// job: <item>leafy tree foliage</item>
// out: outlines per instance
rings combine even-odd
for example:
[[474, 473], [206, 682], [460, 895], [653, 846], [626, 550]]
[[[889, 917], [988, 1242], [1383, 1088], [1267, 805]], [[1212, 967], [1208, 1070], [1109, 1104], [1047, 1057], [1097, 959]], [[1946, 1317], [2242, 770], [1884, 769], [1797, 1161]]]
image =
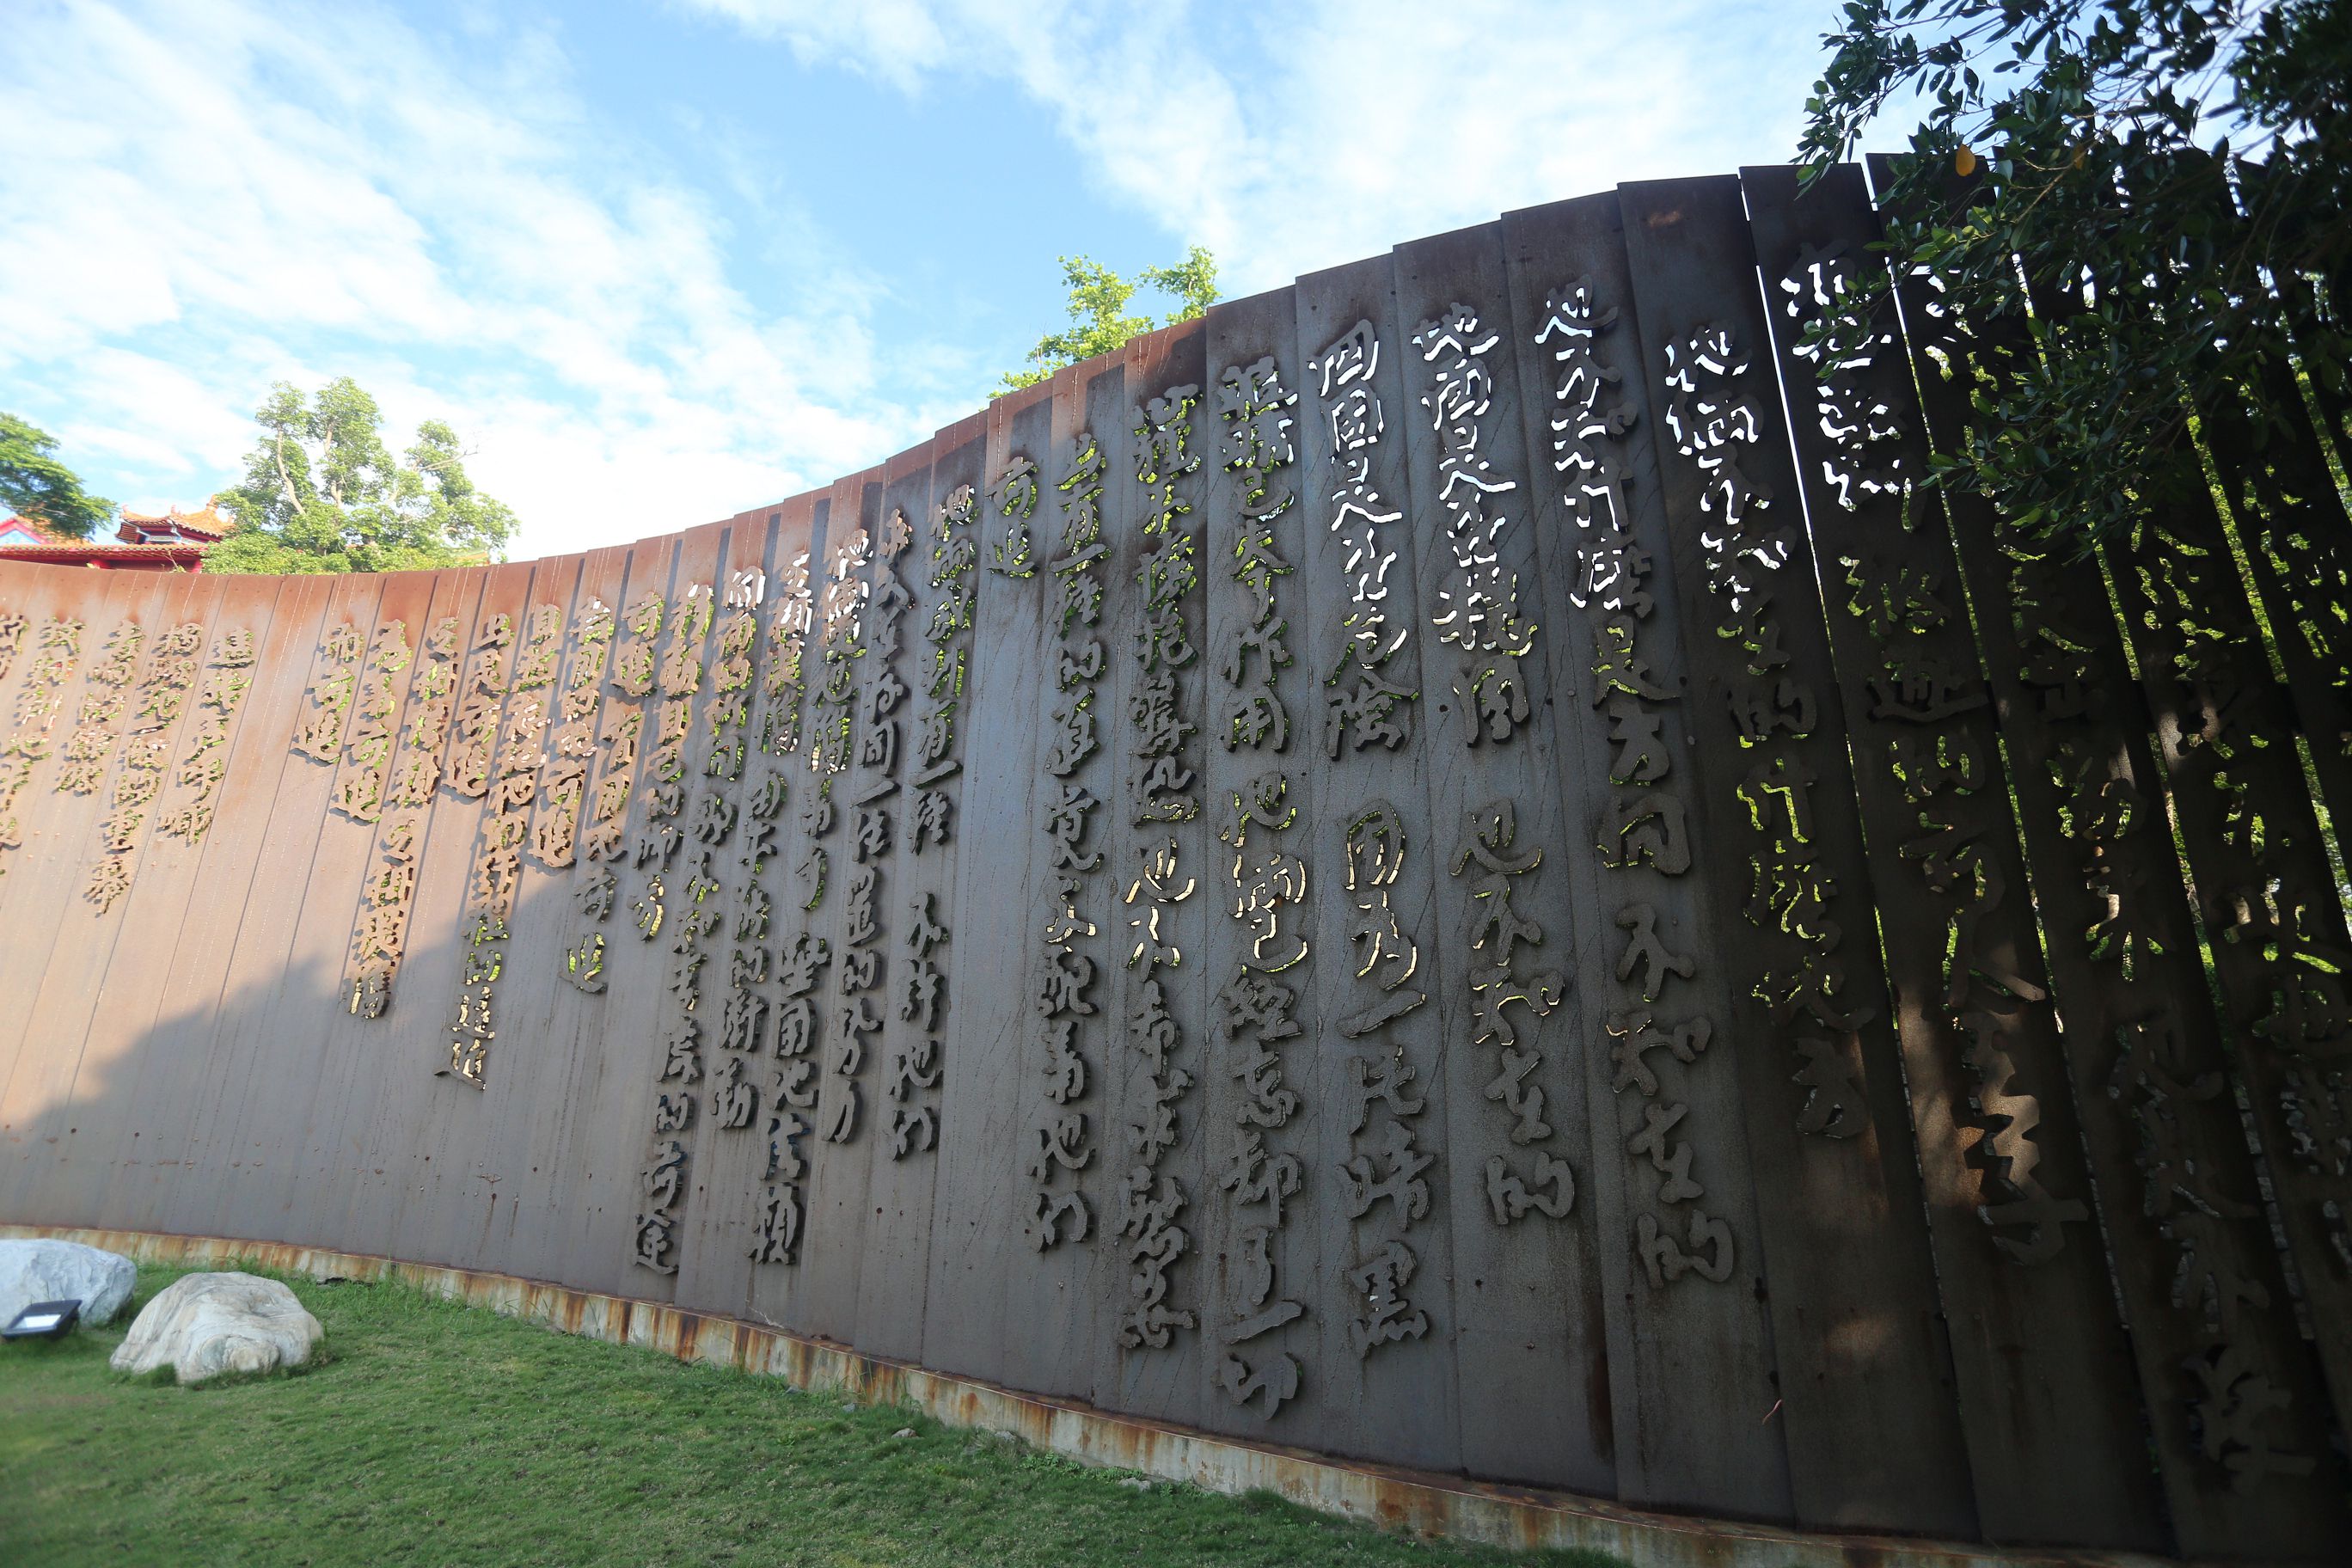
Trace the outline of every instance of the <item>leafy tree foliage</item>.
[[[2346, 406], [2350, 292], [2342, 276], [2352, 219], [2352, 8], [2332, 0], [1849, 0], [1808, 111], [1801, 153], [1813, 171], [1846, 155], [1888, 104], [1916, 92], [1927, 106], [1888, 193], [1890, 261], [1939, 291], [1962, 322], [2020, 321], [2027, 335], [1976, 390], [1978, 434], [1938, 468], [1940, 481], [1981, 487], [2025, 527], [2086, 540], [2124, 531], [2150, 498], [2200, 485], [2194, 416], [2223, 409], [2260, 436], [2304, 416], [2302, 390], [2274, 371], [2292, 352], [2325, 406]], [[1818, 347], [1835, 353], [1840, 324], [1830, 323]], [[1881, 279], [1855, 304], [1874, 305]]]
[[[1048, 379], [1055, 369], [1118, 349], [1130, 339], [1164, 325], [1200, 318], [1218, 298], [1215, 258], [1206, 248], [1193, 245], [1183, 260], [1168, 267], [1146, 267], [1132, 282], [1086, 257], [1060, 258], [1068, 292], [1068, 328], [1043, 335], [1027, 358], [1032, 368], [1006, 374], [1002, 389], [1013, 390]], [[1147, 314], [1127, 314], [1133, 295], [1147, 287], [1170, 297], [1178, 307], [1163, 324]]]
[[247, 573], [326, 573], [394, 571], [476, 563], [498, 557], [516, 525], [509, 508], [475, 489], [464, 468], [465, 452], [451, 427], [436, 420], [419, 425], [415, 443], [395, 459], [381, 437], [382, 415], [373, 398], [349, 378], [338, 378], [309, 398], [289, 384], [277, 384], [255, 417], [263, 433], [247, 459], [245, 479], [219, 499], [241, 526], [206, 553], [206, 570]]
[[77, 475], [52, 456], [58, 444], [47, 432], [13, 415], [0, 412], [0, 502], [55, 534], [85, 539], [113, 521], [115, 510], [112, 501], [86, 493]]

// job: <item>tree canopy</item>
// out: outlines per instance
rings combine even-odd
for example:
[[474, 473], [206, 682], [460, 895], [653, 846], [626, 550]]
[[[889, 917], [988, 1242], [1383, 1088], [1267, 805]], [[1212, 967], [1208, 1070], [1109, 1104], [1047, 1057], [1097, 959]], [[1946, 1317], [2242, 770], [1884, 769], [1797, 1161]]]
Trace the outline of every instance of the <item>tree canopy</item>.
[[476, 563], [498, 557], [516, 525], [509, 508], [475, 489], [464, 468], [465, 449], [449, 426], [431, 419], [419, 425], [415, 443], [395, 459], [381, 436], [382, 415], [373, 398], [348, 377], [333, 380], [309, 398], [290, 384], [278, 383], [255, 416], [263, 433], [247, 457], [243, 481], [218, 498], [240, 526], [205, 554], [206, 570], [242, 573], [327, 573], [409, 570]]
[[[1044, 334], [1027, 357], [1031, 368], [1005, 374], [1002, 389], [1013, 390], [1046, 380], [1059, 367], [1117, 350], [1130, 339], [1156, 328], [1201, 317], [1218, 298], [1215, 258], [1205, 247], [1192, 246], [1183, 260], [1168, 267], [1145, 267], [1131, 281], [1083, 256], [1059, 258], [1068, 292], [1066, 330]], [[1143, 313], [1127, 314], [1132, 296], [1146, 287], [1171, 297], [1178, 308], [1163, 322]]]
[[115, 510], [112, 501], [86, 493], [77, 474], [53, 457], [58, 443], [48, 433], [13, 415], [0, 412], [0, 502], [56, 535], [86, 539], [114, 520]]
[[[2347, 388], [2343, 266], [2352, 228], [2352, 8], [2325, 0], [1847, 0], [1827, 67], [1808, 104], [1801, 153], [1814, 171], [1847, 155], [1885, 108], [1916, 93], [1927, 107], [1887, 191], [1889, 258], [1896, 273], [1927, 279], [1962, 321], [2020, 323], [2026, 348], [2003, 359], [2000, 379], [1975, 387], [1980, 415], [1969, 448], [1940, 462], [1939, 479], [1982, 488], [2027, 528], [2097, 538], [2127, 528], [2148, 495], [2202, 481], [2192, 432], [2196, 412], [2224, 408], [2259, 432], [2304, 416], [2294, 381], [2273, 373], [2292, 357], [2340, 407]], [[1885, 290], [1877, 279], [1844, 319], [1854, 321]]]

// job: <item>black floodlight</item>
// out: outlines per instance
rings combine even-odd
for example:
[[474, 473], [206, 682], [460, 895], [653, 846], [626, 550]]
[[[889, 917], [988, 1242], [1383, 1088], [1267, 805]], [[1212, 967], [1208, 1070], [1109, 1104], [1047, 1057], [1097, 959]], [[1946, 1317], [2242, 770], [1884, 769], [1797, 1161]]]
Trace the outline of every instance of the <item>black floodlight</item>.
[[59, 1338], [73, 1327], [78, 1320], [81, 1303], [74, 1299], [35, 1303], [27, 1307], [0, 1331], [0, 1339]]

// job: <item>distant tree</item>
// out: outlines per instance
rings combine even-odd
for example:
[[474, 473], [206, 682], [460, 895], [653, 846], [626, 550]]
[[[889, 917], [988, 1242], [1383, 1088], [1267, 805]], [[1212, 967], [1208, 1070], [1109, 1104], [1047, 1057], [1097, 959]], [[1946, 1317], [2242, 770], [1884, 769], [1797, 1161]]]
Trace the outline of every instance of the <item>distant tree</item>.
[[0, 502], [56, 535], [86, 539], [115, 519], [115, 505], [110, 500], [86, 493], [74, 472], [51, 456], [58, 444], [47, 432], [15, 416], [0, 412]]
[[509, 509], [476, 489], [464, 470], [465, 452], [451, 427], [436, 420], [419, 425], [415, 443], [396, 461], [381, 438], [382, 414], [373, 397], [348, 377], [335, 379], [309, 399], [289, 384], [277, 384], [255, 417], [264, 433], [247, 459], [244, 481], [219, 499], [240, 526], [205, 554], [206, 570], [236, 573], [328, 573], [394, 571], [476, 563], [499, 558], [516, 524]]
[[[1926, 274], [1963, 321], [2006, 318], [2029, 325], [2030, 351], [2006, 358], [2003, 383], [1977, 388], [1980, 416], [1968, 450], [1949, 456], [1938, 477], [1988, 492], [2024, 526], [2087, 539], [2121, 532], [2150, 495], [2201, 486], [2189, 411], [2231, 401], [2256, 424], [2274, 427], [2299, 413], [2268, 394], [2256, 366], [2290, 352], [2281, 317], [2293, 318], [2298, 362], [2339, 401], [2349, 390], [2344, 270], [2352, 238], [2352, 9], [2341, 0], [1847, 0], [1824, 72], [1807, 105], [1801, 154], [1814, 171], [1849, 154], [1885, 106], [1916, 92], [1927, 105], [1888, 193], [1890, 262], [1903, 275]], [[1956, 213], [1949, 203], [1955, 179], [1973, 183], [1973, 205]], [[1884, 289], [1874, 278], [1858, 307]]]
[[[1070, 325], [1063, 331], [1044, 334], [1027, 357], [1033, 368], [1008, 373], [1003, 379], [1003, 390], [1014, 390], [1048, 379], [1055, 369], [1118, 349], [1130, 339], [1158, 327], [1199, 318], [1218, 300], [1214, 256], [1203, 247], [1192, 246], [1182, 261], [1166, 268], [1146, 267], [1132, 282], [1086, 257], [1059, 258], [1069, 291], [1067, 309]], [[1147, 314], [1126, 314], [1131, 297], [1146, 287], [1172, 298], [1179, 308], [1161, 323]]]

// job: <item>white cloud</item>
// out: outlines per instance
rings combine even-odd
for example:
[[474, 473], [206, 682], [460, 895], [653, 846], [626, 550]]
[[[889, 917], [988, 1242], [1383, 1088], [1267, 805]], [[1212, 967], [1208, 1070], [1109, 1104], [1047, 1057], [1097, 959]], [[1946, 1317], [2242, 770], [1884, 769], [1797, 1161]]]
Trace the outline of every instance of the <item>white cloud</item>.
[[1001, 77], [1048, 107], [1107, 185], [1173, 233], [1215, 249], [1231, 292], [1245, 293], [1508, 210], [1646, 178], [1717, 173], [1790, 157], [1826, 6], [1792, 1], [1737, 8], [1695, 0], [1664, 0], [1636, 7], [1504, 0], [1324, 0], [1241, 15], [1208, 5], [1101, 6], [1066, 0], [905, 0], [870, 16], [817, 0], [684, 0], [687, 5], [790, 45], [802, 58], [853, 68], [914, 91], [939, 70]]
[[[477, 479], [525, 519], [519, 556], [626, 539], [731, 512], [876, 460], [960, 414], [984, 368], [946, 320], [929, 342], [876, 342], [868, 325], [892, 281], [856, 270], [828, 242], [821, 216], [785, 210], [755, 167], [730, 163], [685, 184], [627, 138], [626, 118], [583, 102], [557, 38], [472, 11], [461, 40], [439, 40], [365, 5], [278, 10], [274, 0], [16, 0], [0, 114], [0, 377], [8, 407], [48, 423], [132, 501], [189, 503], [234, 477], [252, 434], [244, 417], [275, 378], [307, 385], [350, 373], [378, 395], [398, 443], [422, 416], [445, 416], [478, 451]], [[1635, 9], [1478, 0], [1327, 0], [1250, 13], [1217, 5], [1105, 6], [1067, 0], [675, 0], [797, 56], [915, 95], [948, 76], [996, 79], [1046, 108], [1099, 188], [1178, 237], [1213, 246], [1234, 295], [1521, 205], [1654, 175], [1713, 172], [1786, 155], [1811, 66], [1817, 5], [1743, 10], [1664, 0]], [[754, 266], [789, 306], [757, 303], [741, 282]]]
[[922, 77], [954, 58], [949, 39], [950, 18], [940, 16], [927, 0], [869, 0], [845, 5], [828, 0], [690, 0], [694, 6], [733, 21], [752, 35], [785, 42], [803, 63], [846, 64], [910, 90], [919, 86]]
[[919, 439], [940, 421], [887, 391], [859, 317], [862, 282], [830, 275], [820, 247], [798, 247], [789, 316], [755, 309], [728, 273], [734, 234], [697, 192], [633, 170], [631, 148], [603, 142], [572, 96], [560, 55], [540, 37], [472, 37], [459, 56], [373, 10], [329, 8], [294, 20], [259, 5], [86, 5], [44, 8], [16, 29], [11, 53], [22, 65], [0, 96], [0, 212], [19, 216], [0, 237], [0, 378], [41, 396], [75, 450], [101, 454], [138, 489], [188, 502], [234, 476], [252, 432], [244, 416], [279, 376], [307, 386], [350, 373], [377, 395], [397, 445], [422, 417], [445, 416], [478, 451], [477, 480], [523, 517], [519, 557], [639, 537], [751, 506]]
[[219, 389], [175, 363], [121, 348], [106, 347], [94, 350], [79, 363], [89, 385], [79, 417], [55, 431], [68, 451], [98, 451], [203, 488], [210, 487], [222, 454], [232, 458], [248, 445], [252, 427], [232, 404], [222, 402]]

